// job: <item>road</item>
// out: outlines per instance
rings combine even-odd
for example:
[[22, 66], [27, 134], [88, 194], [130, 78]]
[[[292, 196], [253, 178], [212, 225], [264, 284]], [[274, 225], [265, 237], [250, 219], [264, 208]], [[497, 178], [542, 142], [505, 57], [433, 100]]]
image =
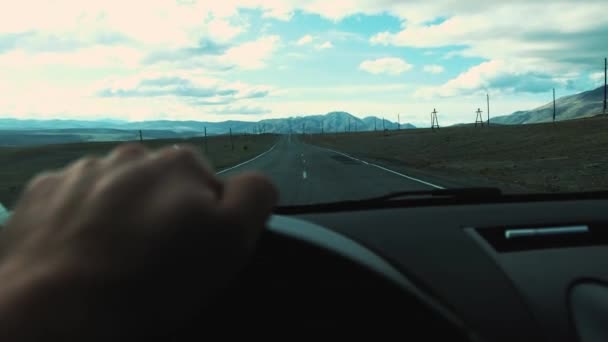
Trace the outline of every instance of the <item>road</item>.
[[382, 195], [390, 192], [406, 190], [428, 190], [440, 187], [436, 184], [428, 183], [421, 179], [410, 179], [406, 174], [400, 174], [388, 169], [384, 169], [380, 166], [355, 159], [341, 153], [301, 142], [296, 135], [286, 135], [280, 137], [273, 149], [258, 157], [237, 167], [220, 172], [221, 177], [225, 177], [249, 170], [254, 170], [262, 172], [271, 178], [280, 190], [280, 205], [289, 205], [331, 202], [346, 200], [359, 199]]

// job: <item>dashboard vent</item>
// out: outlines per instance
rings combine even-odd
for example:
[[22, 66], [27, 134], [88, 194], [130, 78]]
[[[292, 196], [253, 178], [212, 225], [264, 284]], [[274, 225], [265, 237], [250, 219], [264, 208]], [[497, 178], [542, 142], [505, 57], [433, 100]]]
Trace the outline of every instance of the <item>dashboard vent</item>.
[[499, 227], [476, 228], [477, 233], [482, 237], [499, 252], [506, 252], [530, 250], [553, 248], [558, 248], [584, 246], [603, 245], [608, 244], [608, 224], [604, 223], [597, 223], [595, 224], [546, 225], [537, 226]]

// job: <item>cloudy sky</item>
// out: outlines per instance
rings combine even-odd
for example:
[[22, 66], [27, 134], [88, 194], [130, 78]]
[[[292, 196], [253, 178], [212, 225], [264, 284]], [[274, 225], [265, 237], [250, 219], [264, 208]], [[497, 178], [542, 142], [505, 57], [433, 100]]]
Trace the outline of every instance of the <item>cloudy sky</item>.
[[603, 81], [603, 59], [608, 53], [608, 19], [605, 0], [549, 1], [514, 0], [499, 2], [483, 0], [454, 1], [362, 0], [154, 0], [104, 1], [82, 0], [22, 0], [0, 5], [0, 117], [42, 118], [185, 119], [216, 121], [231, 119], [248, 120], [323, 113], [340, 110], [348, 111], [357, 116], [378, 115], [422, 125], [428, 125], [430, 111], [436, 106], [441, 124], [473, 121], [477, 107], [484, 109], [486, 91], [492, 97], [492, 114], [506, 114], [544, 104], [551, 99], [551, 88], [556, 87], [559, 96], [599, 87]]

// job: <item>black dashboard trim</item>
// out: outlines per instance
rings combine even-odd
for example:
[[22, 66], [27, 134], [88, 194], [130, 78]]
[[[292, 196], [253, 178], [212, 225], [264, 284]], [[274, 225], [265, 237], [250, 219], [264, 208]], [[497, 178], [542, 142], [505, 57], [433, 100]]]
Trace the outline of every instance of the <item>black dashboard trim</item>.
[[511, 194], [507, 194], [499, 196], [477, 197], [471, 197], [419, 198], [380, 201], [358, 200], [352, 200], [339, 202], [301, 205], [287, 206], [277, 206], [274, 210], [274, 214], [285, 215], [291, 215], [317, 213], [326, 213], [348, 211], [358, 211], [378, 209], [419, 207], [461, 205], [482, 204], [494, 204], [513, 203], [536, 202], [553, 202], [560, 201], [608, 199], [608, 191], [599, 191], [595, 192], [552, 193]]

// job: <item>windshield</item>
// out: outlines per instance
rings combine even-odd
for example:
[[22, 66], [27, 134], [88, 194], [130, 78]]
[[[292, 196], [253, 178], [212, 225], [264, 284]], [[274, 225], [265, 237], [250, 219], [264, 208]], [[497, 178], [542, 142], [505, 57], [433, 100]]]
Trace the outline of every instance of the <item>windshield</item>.
[[496, 187], [507, 193], [570, 192], [608, 190], [608, 117], [606, 113], [605, 58], [608, 54], [606, 0], [506, 1], [332, 1], [246, 0], [210, 1], [194, 0], [124, 1], [24, 0], [4, 4], [0, 16], [0, 203], [10, 210], [29, 179], [41, 171], [60, 168], [85, 155], [103, 155], [122, 142], [137, 141], [152, 147], [190, 143], [208, 158], [222, 178], [255, 169], [269, 176], [281, 191], [281, 205], [308, 204], [370, 198], [392, 192], [473, 187]]

